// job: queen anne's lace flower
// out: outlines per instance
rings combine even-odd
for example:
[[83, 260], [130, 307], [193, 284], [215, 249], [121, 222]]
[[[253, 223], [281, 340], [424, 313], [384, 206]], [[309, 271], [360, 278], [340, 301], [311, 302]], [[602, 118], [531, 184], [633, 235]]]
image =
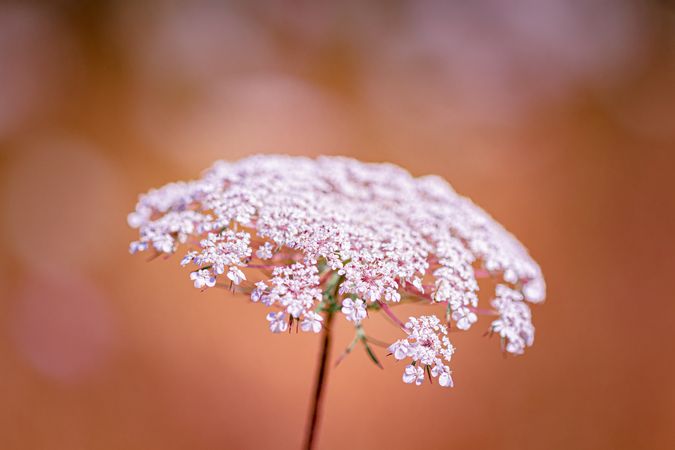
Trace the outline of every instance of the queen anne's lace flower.
[[319, 314], [312, 312], [308, 312], [304, 314], [304, 318], [300, 325], [300, 329], [305, 332], [310, 332], [319, 333], [322, 328], [323, 317]]
[[367, 312], [365, 307], [365, 303], [360, 299], [352, 300], [351, 298], [347, 298], [343, 300], [342, 305], [341, 312], [345, 315], [346, 319], [356, 324], [358, 324], [367, 317]]
[[530, 309], [524, 301], [524, 297], [521, 293], [510, 288], [504, 285], [498, 285], [496, 289], [496, 298], [491, 302], [499, 313], [500, 318], [492, 322], [492, 330], [500, 335], [506, 342], [506, 351], [516, 354], [522, 354], [526, 347], [533, 345], [535, 329], [531, 321], [531, 313]]
[[270, 330], [274, 333], [281, 333], [286, 331], [289, 327], [288, 322], [286, 319], [286, 314], [283, 312], [271, 312], [267, 314], [267, 319], [270, 323]]
[[227, 276], [235, 285], [239, 285], [242, 281], [246, 280], [246, 277], [244, 273], [238, 268], [233, 266], [234, 267], [230, 267]]
[[216, 278], [212, 275], [210, 271], [206, 269], [202, 269], [191, 273], [190, 276], [194, 283], [195, 288], [201, 289], [205, 287], [211, 287], [215, 286], [216, 282]]
[[424, 379], [424, 370], [420, 367], [416, 367], [412, 365], [405, 366], [404, 373], [402, 379], [406, 384], [410, 384], [414, 382], [417, 386], [421, 385]]
[[318, 269], [314, 266], [309, 266], [301, 263], [297, 263], [290, 266], [281, 266], [277, 267], [273, 270], [271, 282], [272, 287], [265, 292], [265, 304], [269, 306], [276, 305], [282, 307], [289, 315], [295, 319], [300, 319], [313, 309], [321, 298], [322, 291], [318, 288], [319, 284]]
[[262, 260], [266, 260], [272, 258], [273, 254], [273, 246], [270, 242], [265, 242], [264, 244], [260, 246], [256, 252], [256, 256], [260, 259]]
[[[346, 158], [326, 157], [314, 159], [279, 156], [256, 156], [234, 163], [218, 162], [196, 181], [172, 183], [141, 196], [127, 222], [139, 231], [139, 239], [129, 245], [132, 253], [150, 250], [160, 254], [174, 254], [181, 245], [188, 248], [180, 264], [197, 266], [190, 276], [197, 289], [219, 286], [250, 292], [251, 300], [275, 309], [266, 316], [272, 332], [286, 332], [294, 325], [307, 332], [318, 332], [326, 328], [321, 313], [342, 310], [346, 318], [360, 329], [369, 309], [384, 310], [411, 297], [444, 306], [449, 326], [466, 331], [479, 320], [478, 275], [493, 278], [498, 284], [489, 314], [499, 315], [490, 328], [502, 337], [506, 351], [518, 354], [533, 343], [534, 329], [528, 304], [544, 301], [545, 285], [540, 269], [520, 243], [484, 211], [454, 191], [444, 180], [434, 176], [415, 178], [402, 169], [388, 164], [366, 164]], [[454, 350], [448, 339], [446, 326], [432, 315], [409, 319], [404, 329], [407, 336], [389, 347], [396, 360], [412, 359], [402, 378], [408, 383], [422, 383], [425, 373], [445, 387], [453, 385], [447, 363]]]
[[452, 386], [449, 367], [444, 362], [450, 362], [454, 349], [447, 336], [447, 329], [436, 316], [422, 316], [418, 318], [410, 317], [404, 328], [408, 336], [404, 339], [399, 340], [390, 346], [389, 350], [397, 360], [412, 359], [413, 363], [405, 368], [403, 381], [408, 384], [414, 381], [418, 386], [422, 383], [424, 376], [424, 370], [428, 371], [429, 377], [439, 377], [439, 384], [445, 387]]

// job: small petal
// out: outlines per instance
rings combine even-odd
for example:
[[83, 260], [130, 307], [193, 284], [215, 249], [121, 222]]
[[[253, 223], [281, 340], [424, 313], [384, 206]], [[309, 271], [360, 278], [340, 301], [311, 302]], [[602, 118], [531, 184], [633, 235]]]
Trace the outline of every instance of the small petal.
[[409, 365], [405, 367], [402, 379], [404, 383], [409, 384], [414, 383], [417, 377], [417, 371], [415, 367], [411, 365]]
[[197, 252], [193, 251], [189, 251], [183, 258], [180, 263], [181, 266], [185, 266], [194, 260], [194, 259], [197, 255]]
[[194, 272], [191, 272], [190, 276], [191, 280], [193, 280], [195, 288], [200, 289], [207, 287], [211, 287], [215, 286], [216, 282], [216, 278], [211, 274], [209, 270], [205, 269], [201, 269]]
[[305, 315], [303, 320], [300, 325], [301, 330], [304, 332], [310, 332], [318, 333], [321, 331], [323, 318], [322, 316], [316, 313], [312, 312], [305, 313]]
[[284, 332], [288, 330], [288, 323], [285, 316], [285, 312], [271, 312], [267, 314], [267, 319], [270, 323], [270, 330], [274, 333], [280, 333]]
[[239, 285], [242, 281], [246, 280], [246, 276], [245, 275], [238, 267], [233, 266], [229, 268], [227, 275], [227, 276], [235, 285]]
[[360, 299], [353, 300], [349, 298], [343, 299], [341, 311], [345, 316], [347, 320], [352, 322], [358, 325], [363, 319], [367, 317], [367, 314], [364, 301]]
[[440, 386], [445, 387], [453, 387], [454, 384], [451, 376], [449, 372], [445, 372], [440, 375], [438, 379], [439, 383]]

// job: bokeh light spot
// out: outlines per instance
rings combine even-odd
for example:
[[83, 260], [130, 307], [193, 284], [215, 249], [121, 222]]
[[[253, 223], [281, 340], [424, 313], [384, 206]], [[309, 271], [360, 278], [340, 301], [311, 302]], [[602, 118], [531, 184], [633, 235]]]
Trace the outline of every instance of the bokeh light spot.
[[37, 265], [66, 264], [89, 265], [103, 258], [114, 243], [114, 237], [122, 223], [116, 212], [122, 210], [123, 191], [120, 178], [113, 165], [101, 156], [93, 147], [74, 141], [61, 139], [29, 145], [10, 162], [5, 181], [2, 221], [8, 246], [31, 268]]
[[75, 275], [62, 272], [32, 274], [24, 279], [12, 296], [9, 318], [10, 333], [17, 352], [35, 369], [44, 376], [61, 381], [70, 382], [78, 382], [97, 370], [110, 358], [115, 336], [114, 319], [103, 295], [96, 286], [90, 282]]

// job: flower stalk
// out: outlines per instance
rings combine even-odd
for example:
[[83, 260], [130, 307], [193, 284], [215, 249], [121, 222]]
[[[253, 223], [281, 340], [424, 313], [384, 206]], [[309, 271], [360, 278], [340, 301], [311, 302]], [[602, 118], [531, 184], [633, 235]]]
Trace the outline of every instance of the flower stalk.
[[319, 365], [316, 377], [309, 422], [306, 429], [305, 442], [303, 448], [307, 450], [313, 449], [315, 444], [315, 439], [320, 420], [322, 409], [322, 402], [324, 395], [324, 390], [327, 378], [328, 370], [328, 360], [331, 344], [331, 328], [334, 312], [332, 308], [328, 308], [326, 312], [325, 321], [322, 333], [322, 341], [319, 359]]
[[325, 318], [322, 331], [322, 341], [319, 359], [319, 365], [315, 380], [314, 393], [310, 413], [309, 422], [306, 429], [304, 449], [309, 450], [313, 449], [315, 444], [315, 438], [320, 421], [322, 409], [322, 403], [328, 371], [328, 361], [331, 345], [332, 323], [337, 307], [337, 298], [339, 286], [342, 279], [343, 278], [333, 273], [333, 277], [328, 283], [327, 289], [323, 293], [323, 309], [325, 312]]

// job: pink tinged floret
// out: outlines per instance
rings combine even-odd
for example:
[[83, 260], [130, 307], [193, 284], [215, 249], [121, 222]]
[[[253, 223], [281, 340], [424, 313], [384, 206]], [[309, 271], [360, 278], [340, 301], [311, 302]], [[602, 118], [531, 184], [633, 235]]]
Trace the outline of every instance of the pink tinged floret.
[[411, 346], [407, 340], [398, 340], [388, 348], [392, 355], [393, 354], [396, 360], [402, 360], [408, 357], [410, 352]]
[[424, 371], [421, 367], [417, 367], [412, 365], [408, 365], [404, 370], [402, 378], [404, 383], [408, 384], [412, 384], [414, 382], [417, 386], [421, 385], [424, 380]]
[[199, 270], [190, 274], [190, 278], [193, 280], [195, 288], [200, 289], [208, 287], [213, 287], [216, 283], [216, 279], [209, 270], [203, 269], [204, 270]]
[[250, 297], [253, 302], [257, 302], [263, 300], [264, 300], [265, 294], [268, 288], [264, 281], [259, 281], [255, 283], [255, 287], [252, 291]]
[[265, 304], [269, 306], [274, 305], [280, 306], [291, 316], [297, 319], [301, 318], [305, 314], [313, 310], [317, 302], [321, 300], [322, 292], [318, 286], [319, 280], [317, 266], [311, 266], [300, 263], [297, 263], [290, 266], [280, 266], [274, 269], [273, 276], [270, 281], [271, 286], [266, 294], [263, 298]]
[[419, 277], [415, 277], [412, 284], [419, 292], [423, 294], [424, 292], [424, 288], [422, 282], [422, 281]]
[[273, 246], [270, 242], [266, 242], [258, 248], [256, 252], [256, 255], [259, 259], [264, 260], [271, 259], [273, 256]]
[[408, 335], [406, 339], [401, 339], [390, 345], [389, 350], [396, 360], [411, 359], [414, 363], [405, 367], [403, 378], [403, 382], [421, 384], [424, 378], [424, 371], [428, 371], [430, 377], [439, 378], [439, 385], [446, 387], [452, 386], [449, 367], [443, 362], [449, 362], [454, 352], [454, 348], [447, 337], [447, 329], [436, 316], [422, 316], [418, 318], [411, 316], [403, 328]]
[[343, 299], [341, 311], [345, 316], [347, 320], [352, 322], [358, 325], [361, 321], [367, 317], [367, 312], [365, 306], [365, 302], [360, 299], [353, 300], [349, 298]]
[[309, 312], [304, 315], [304, 318], [300, 324], [300, 329], [304, 332], [308, 332], [319, 333], [322, 328], [323, 316], [313, 312]]
[[229, 270], [226, 277], [231, 280], [235, 285], [239, 285], [241, 282], [246, 280], [246, 276], [245, 275], [239, 268], [233, 266], [229, 268]]
[[183, 258], [180, 263], [181, 266], [185, 266], [192, 262], [197, 255], [197, 251], [189, 251]]
[[453, 380], [449, 372], [443, 372], [443, 373], [439, 375], [438, 379], [439, 383], [442, 387], [453, 387], [454, 385]]
[[531, 313], [530, 309], [524, 301], [524, 296], [519, 292], [504, 285], [498, 285], [496, 289], [496, 296], [492, 303], [493, 307], [499, 312], [499, 318], [492, 322], [492, 330], [501, 336], [506, 343], [505, 350], [510, 353], [517, 354], [522, 354], [526, 347], [532, 346], [534, 339], [535, 329], [531, 321]]
[[282, 333], [288, 330], [289, 325], [284, 312], [271, 312], [267, 314], [267, 319], [270, 323], [269, 324], [270, 330], [274, 333]]

